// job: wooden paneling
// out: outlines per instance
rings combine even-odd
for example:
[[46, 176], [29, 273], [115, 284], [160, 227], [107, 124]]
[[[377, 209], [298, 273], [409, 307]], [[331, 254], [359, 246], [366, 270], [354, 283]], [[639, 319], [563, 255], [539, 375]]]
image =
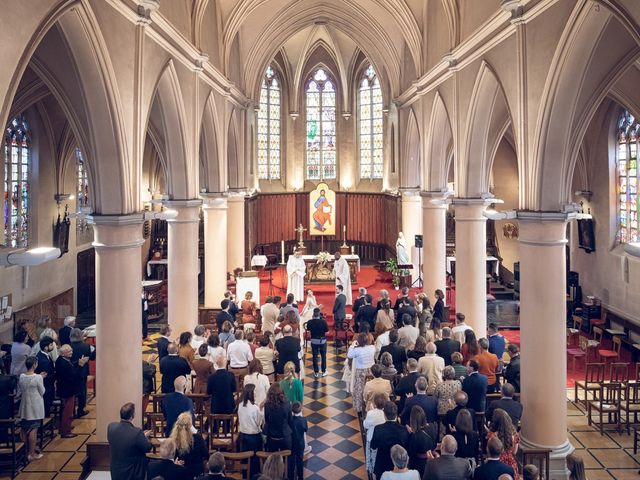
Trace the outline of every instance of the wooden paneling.
[[[324, 249], [331, 251], [342, 243], [342, 234], [343, 224], [347, 229], [347, 244], [356, 246], [358, 252], [363, 259], [372, 260], [381, 259], [395, 252], [395, 244], [400, 223], [399, 198], [392, 195], [336, 192], [336, 236], [324, 236]], [[271, 246], [271, 251], [279, 252], [281, 240], [285, 241], [287, 253], [291, 250], [298, 237], [295, 231], [296, 226], [301, 223], [305, 228], [309, 229], [309, 193], [287, 193], [285, 194], [259, 194], [248, 200], [246, 205], [247, 233], [247, 252], [253, 252], [256, 246]], [[304, 235], [305, 242], [312, 252], [319, 250], [320, 237], [310, 235], [308, 230]]]

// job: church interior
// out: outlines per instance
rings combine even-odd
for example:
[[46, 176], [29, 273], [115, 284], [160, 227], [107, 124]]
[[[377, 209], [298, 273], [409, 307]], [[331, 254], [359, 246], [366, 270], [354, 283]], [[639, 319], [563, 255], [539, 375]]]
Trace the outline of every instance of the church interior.
[[[165, 437], [155, 429], [162, 395], [157, 341], [169, 325], [171, 342], [200, 325], [219, 334], [216, 318], [229, 291], [241, 302], [249, 290], [258, 308], [276, 295], [285, 303], [291, 280], [286, 263], [301, 252], [303, 296], [295, 299], [301, 312], [310, 288], [327, 320], [327, 377], [315, 378], [308, 332], [302, 331], [303, 414], [308, 422], [303, 478], [367, 478], [367, 434], [343, 375], [349, 344], [359, 336], [350, 302], [346, 319], [336, 317], [335, 252], [347, 261], [349, 294], [355, 302], [364, 288], [376, 303], [386, 290], [393, 304], [406, 288], [411, 299], [424, 291], [433, 308], [437, 289], [443, 293], [443, 326], [455, 327], [458, 312], [481, 340], [491, 323], [522, 355], [518, 466], [536, 462], [544, 480], [638, 478], [640, 431], [640, 258], [638, 146], [640, 139], [640, 3], [635, 0], [32, 0], [0, 0], [0, 102], [3, 228], [0, 237], [0, 378], [17, 374], [11, 359], [20, 333], [26, 330], [28, 346], [39, 344], [44, 328], [59, 332], [72, 316], [94, 354], [88, 363], [86, 414], [73, 420], [73, 438], [62, 437], [60, 400], [37, 428], [42, 458], [27, 459], [19, 413], [20, 391], [0, 389], [0, 478], [73, 480], [111, 478], [108, 430], [128, 401], [137, 409], [133, 424], [151, 434], [156, 447]], [[143, 390], [143, 360], [157, 366], [151, 393]], [[210, 437], [210, 453], [218, 450], [209, 421], [199, 420]], [[227, 472], [242, 464], [237, 479], [248, 464], [227, 458]], [[257, 314], [257, 345], [263, 334]]]

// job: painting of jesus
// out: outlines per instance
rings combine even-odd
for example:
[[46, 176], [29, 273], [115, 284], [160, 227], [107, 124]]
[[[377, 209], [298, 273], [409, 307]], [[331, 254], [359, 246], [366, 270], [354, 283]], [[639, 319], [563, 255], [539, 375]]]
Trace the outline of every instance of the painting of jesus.
[[320, 183], [310, 194], [310, 211], [311, 217], [310, 221], [311, 229], [310, 235], [335, 235], [335, 192], [330, 189], [325, 183]]

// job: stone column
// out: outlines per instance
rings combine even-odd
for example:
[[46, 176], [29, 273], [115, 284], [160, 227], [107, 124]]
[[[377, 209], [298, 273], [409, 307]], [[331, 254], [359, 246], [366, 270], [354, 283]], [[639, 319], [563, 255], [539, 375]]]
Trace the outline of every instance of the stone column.
[[550, 477], [554, 479], [568, 479], [565, 459], [573, 450], [567, 435], [566, 360], [566, 277], [565, 264], [566, 227], [569, 215], [561, 213], [518, 212], [519, 229], [521, 290], [520, 295], [521, 358], [521, 390], [524, 415], [522, 421], [522, 445], [531, 448], [552, 448]]
[[439, 288], [446, 295], [446, 222], [447, 200], [443, 197], [441, 192], [422, 192], [423, 201], [422, 206], [423, 256], [423, 290], [429, 297], [432, 303], [435, 303], [434, 291]]
[[144, 242], [142, 236], [143, 214], [124, 216], [95, 216], [91, 218], [94, 228], [94, 235], [96, 282], [96, 358], [97, 367], [96, 380], [99, 397], [97, 404], [97, 442], [106, 442], [108, 423], [119, 420], [119, 410], [124, 403], [133, 402], [136, 407], [135, 423], [140, 427], [142, 416], [141, 408], [142, 392], [142, 312], [141, 307], [142, 279], [141, 246]]
[[189, 200], [175, 200], [164, 202], [166, 207], [177, 212], [177, 217], [167, 220], [168, 230], [168, 320], [175, 335], [188, 331], [192, 332], [198, 321], [198, 278], [199, 208], [202, 202], [199, 198]]
[[204, 213], [204, 221], [205, 289], [204, 307], [209, 308], [219, 308], [227, 287], [227, 199], [219, 194], [200, 194], [204, 199], [203, 209]]
[[481, 199], [460, 198], [452, 200], [455, 207], [456, 260], [455, 265], [455, 310], [465, 315], [467, 324], [472, 327], [478, 338], [486, 337], [486, 218], [483, 214], [487, 204], [487, 200]]
[[227, 239], [227, 268], [231, 273], [236, 268], [240, 267], [244, 269], [245, 265], [245, 232], [246, 228], [245, 219], [245, 192], [229, 192], [227, 204], [228, 204], [228, 232]]
[[422, 234], [422, 215], [421, 208], [422, 200], [418, 190], [403, 190], [401, 198], [402, 231], [406, 240], [410, 259], [414, 266], [411, 271], [412, 283], [418, 276], [419, 272], [418, 257], [413, 255], [413, 248], [415, 245], [415, 235]]

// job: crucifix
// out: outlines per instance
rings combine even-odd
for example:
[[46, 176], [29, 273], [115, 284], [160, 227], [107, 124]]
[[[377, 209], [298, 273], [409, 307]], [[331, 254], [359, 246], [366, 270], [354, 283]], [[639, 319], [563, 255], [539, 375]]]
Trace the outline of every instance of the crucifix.
[[298, 232], [299, 236], [299, 238], [298, 247], [302, 248], [306, 248], [305, 247], [303, 240], [303, 233], [308, 230], [307, 229], [303, 227], [301, 223], [299, 225], [294, 231]]

